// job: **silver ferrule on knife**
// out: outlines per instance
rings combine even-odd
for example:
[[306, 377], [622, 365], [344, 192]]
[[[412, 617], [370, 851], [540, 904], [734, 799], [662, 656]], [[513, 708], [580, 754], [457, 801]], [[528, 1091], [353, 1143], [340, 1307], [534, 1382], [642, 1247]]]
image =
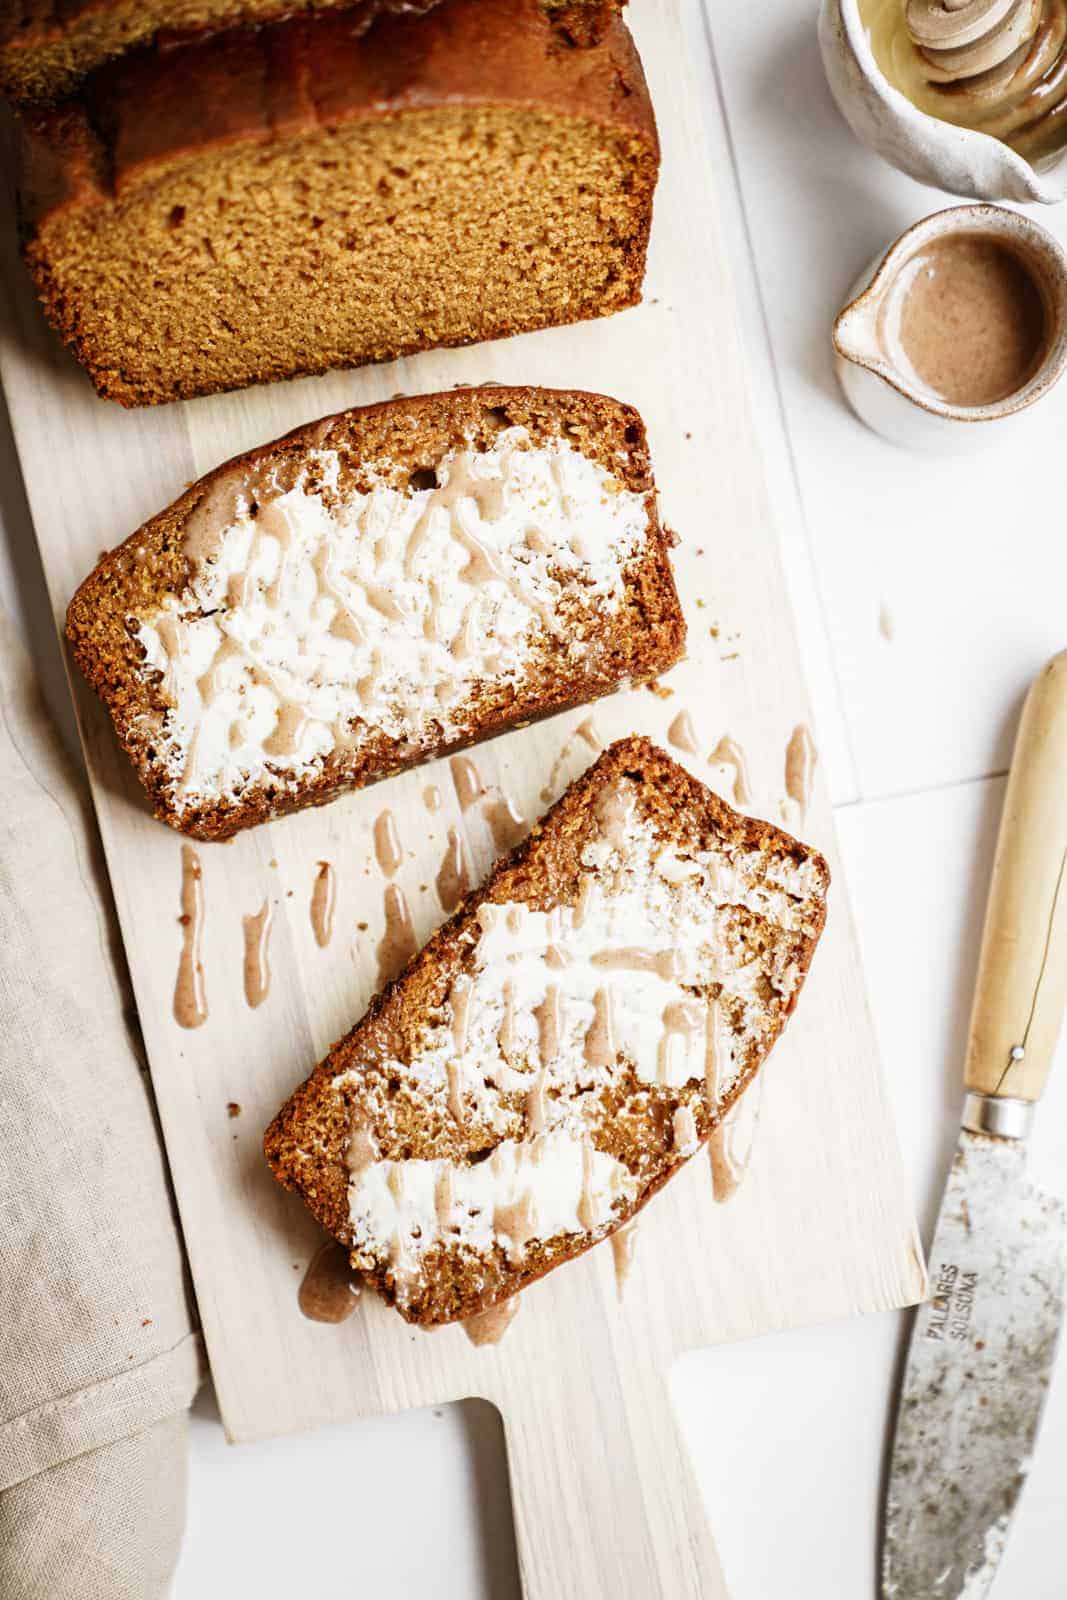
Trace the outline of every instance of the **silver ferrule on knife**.
[[997, 1097], [970, 1090], [965, 1099], [961, 1126], [970, 1132], [1002, 1139], [1024, 1140], [1030, 1135], [1037, 1102], [1007, 1097]]

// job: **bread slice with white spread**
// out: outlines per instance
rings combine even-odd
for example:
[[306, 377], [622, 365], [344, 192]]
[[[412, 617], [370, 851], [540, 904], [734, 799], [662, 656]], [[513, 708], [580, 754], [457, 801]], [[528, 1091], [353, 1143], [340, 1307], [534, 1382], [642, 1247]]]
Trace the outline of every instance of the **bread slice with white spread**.
[[760, 1067], [793, 1010], [824, 923], [829, 874], [824, 858], [776, 827], [739, 814], [645, 738], [618, 741], [568, 790], [519, 849], [501, 862], [280, 1111], [264, 1138], [272, 1171], [350, 1251], [353, 1266], [410, 1321], [430, 1326], [470, 1317], [507, 1298], [627, 1223], [709, 1136]]
[[200, 839], [220, 839], [258, 823], [661, 673], [683, 654], [685, 627], [668, 557], [671, 537], [660, 524], [644, 428], [637, 411], [608, 397], [569, 391], [487, 386], [388, 402], [331, 417], [218, 468], [101, 562], [70, 602], [66, 629], [77, 665], [103, 700], [159, 818]]

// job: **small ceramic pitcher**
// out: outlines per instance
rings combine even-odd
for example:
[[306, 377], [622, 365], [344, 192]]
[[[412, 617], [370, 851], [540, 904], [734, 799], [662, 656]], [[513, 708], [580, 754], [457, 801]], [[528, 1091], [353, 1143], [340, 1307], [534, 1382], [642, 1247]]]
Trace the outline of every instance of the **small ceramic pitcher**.
[[[958, 453], [987, 446], [1024, 421], [1031, 406], [1047, 394], [1067, 367], [1067, 255], [1052, 235], [1025, 216], [991, 205], [970, 205], [937, 212], [911, 227], [861, 275], [833, 326], [837, 376], [853, 410], [871, 429], [905, 448], [940, 453]], [[902, 269], [935, 240], [968, 231], [1002, 241], [1018, 255], [1039, 288], [1045, 309], [1046, 331], [1040, 362], [1022, 386], [1000, 401], [970, 406], [949, 403], [924, 384], [904, 357], [895, 335], [894, 321], [898, 319]], [[999, 424], [992, 432], [986, 424]]]

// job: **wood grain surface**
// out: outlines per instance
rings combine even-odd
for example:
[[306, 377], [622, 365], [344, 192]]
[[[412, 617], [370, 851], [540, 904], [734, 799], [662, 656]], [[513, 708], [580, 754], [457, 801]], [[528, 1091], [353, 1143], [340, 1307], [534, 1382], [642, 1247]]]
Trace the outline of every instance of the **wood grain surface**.
[[1046, 664], [1029, 689], [1017, 733], [987, 905], [965, 1070], [966, 1088], [986, 1094], [1035, 1102], [1043, 1095], [1062, 1027], [1067, 979], [1067, 755], [1067, 651], [1063, 651]]
[[[530, 1288], [503, 1343], [476, 1349], [458, 1327], [423, 1334], [368, 1296], [342, 1326], [321, 1326], [300, 1314], [296, 1288], [321, 1239], [300, 1204], [275, 1186], [260, 1153], [261, 1132], [283, 1099], [362, 1010], [376, 986], [386, 883], [374, 856], [373, 822], [388, 807], [405, 855], [393, 883], [405, 895], [420, 940], [444, 917], [434, 885], [454, 828], [465, 838], [476, 880], [495, 855], [486, 804], [462, 810], [447, 762], [218, 846], [199, 846], [205, 909], [203, 947], [208, 1020], [195, 1031], [177, 1026], [171, 1008], [180, 949], [181, 839], [151, 818], [99, 706], [76, 686], [79, 718], [221, 1408], [230, 1437], [246, 1441], [335, 1420], [481, 1394], [503, 1412], [524, 1586], [531, 1599], [721, 1595], [723, 1586], [672, 1414], [667, 1379], [675, 1355], [691, 1347], [915, 1301], [925, 1286], [922, 1263], [880, 1075], [845, 887], [837, 872], [826, 933], [798, 1012], [767, 1068], [750, 1170], [730, 1204], [715, 1204], [706, 1160], [696, 1158], [644, 1212], [624, 1298], [617, 1298], [610, 1248], [603, 1246]], [[690, 714], [698, 751], [676, 755], [732, 800], [740, 793], [730, 752], [742, 756], [751, 811], [784, 821], [835, 859], [832, 819], [817, 767], [806, 816], [786, 780], [787, 747], [810, 718], [750, 412], [701, 119], [690, 82], [681, 0], [643, 0], [631, 10], [659, 118], [664, 157], [644, 304], [607, 321], [146, 412], [126, 412], [100, 401], [42, 324], [8, 236], [2, 273], [6, 301], [0, 367], [58, 626], [73, 590], [98, 557], [218, 461], [312, 418], [352, 404], [490, 379], [599, 389], [638, 405], [648, 424], [664, 519], [681, 536], [675, 564], [690, 629], [690, 657], [669, 676], [669, 699], [639, 689], [598, 704], [592, 718], [601, 740], [643, 730], [664, 743], [681, 710]], [[481, 777], [531, 820], [593, 758], [576, 713], [518, 732], [472, 753]], [[269, 996], [253, 1010], [244, 998], [242, 920], [273, 900]], [[320, 861], [333, 864], [337, 896], [333, 937], [325, 949], [316, 942], [309, 909]], [[433, 814], [423, 799], [432, 784], [444, 800]]]

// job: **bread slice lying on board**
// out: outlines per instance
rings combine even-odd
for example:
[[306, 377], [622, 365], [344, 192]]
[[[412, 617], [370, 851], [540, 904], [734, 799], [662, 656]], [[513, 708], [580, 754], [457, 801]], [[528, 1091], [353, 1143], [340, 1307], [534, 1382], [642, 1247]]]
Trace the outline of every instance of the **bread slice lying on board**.
[[71, 600], [66, 627], [76, 663], [102, 699], [159, 817], [194, 837], [214, 839], [612, 691], [625, 681], [653, 677], [679, 660], [686, 635], [656, 501], [644, 430], [635, 410], [607, 397], [575, 392], [489, 386], [384, 403], [327, 418], [217, 469], [103, 560]]
[[426, 16], [382, 14], [364, 30], [335, 10], [254, 30], [234, 30], [160, 52], [134, 55], [96, 73], [82, 97], [26, 118], [21, 181], [23, 250], [47, 315], [103, 395], [129, 405], [157, 403], [606, 315], [636, 302], [640, 293], [659, 158], [654, 120], [639, 59], [622, 19], [612, 16], [587, 46], [541, 0], [442, 0]]
[[[0, 91], [16, 104], [52, 102], [73, 92], [85, 78], [109, 60], [160, 40], [166, 44], [176, 35], [260, 25], [294, 15], [344, 10], [354, 28], [367, 28], [379, 14], [428, 12], [440, 0], [65, 0], [60, 7], [55, 0], [8, 0], [0, 17]], [[544, 0], [545, 8], [563, 20], [571, 13], [570, 25], [579, 38], [586, 37], [590, 27], [620, 8], [616, 0]]]
[[265, 1152], [279, 1182], [298, 1192], [321, 1223], [350, 1249], [352, 1263], [409, 1321], [431, 1325], [474, 1315], [589, 1247], [631, 1218], [699, 1146], [757, 1071], [794, 1008], [824, 922], [829, 873], [823, 857], [772, 825], [740, 815], [646, 739], [618, 741], [569, 789], [520, 848], [500, 863], [282, 1109], [265, 1135]]

